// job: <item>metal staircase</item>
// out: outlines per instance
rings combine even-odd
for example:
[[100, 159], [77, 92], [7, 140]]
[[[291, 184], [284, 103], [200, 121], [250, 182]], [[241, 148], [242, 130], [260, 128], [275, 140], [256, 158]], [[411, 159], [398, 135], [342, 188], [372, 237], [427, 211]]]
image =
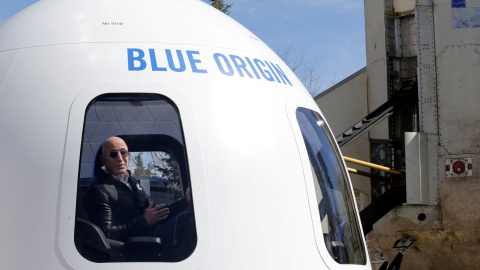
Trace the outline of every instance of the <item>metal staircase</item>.
[[345, 147], [366, 132], [371, 128], [392, 114], [393, 114], [395, 107], [402, 106], [406, 101], [411, 99], [413, 95], [405, 95], [401, 96], [394, 97], [386, 102], [369, 114], [356, 123], [336, 138], [336, 140], [340, 147]]

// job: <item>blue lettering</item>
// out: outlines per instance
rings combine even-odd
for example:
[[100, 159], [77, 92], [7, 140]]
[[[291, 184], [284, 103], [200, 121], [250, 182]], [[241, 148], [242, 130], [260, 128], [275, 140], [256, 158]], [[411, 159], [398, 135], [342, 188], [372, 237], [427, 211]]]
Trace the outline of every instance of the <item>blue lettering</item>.
[[164, 50], [166, 51], [167, 58], [170, 69], [176, 72], [182, 72], [186, 70], [186, 67], [185, 63], [181, 50], [176, 50], [177, 56], [179, 63], [180, 67], [178, 68], [176, 67], [174, 62], [173, 59], [171, 51], [168, 49]]
[[154, 49], [149, 49], [150, 58], [152, 67], [152, 71], [167, 71], [167, 68], [163, 67], [158, 67], [155, 53]]
[[282, 80], [285, 85], [287, 81], [289, 85], [292, 86], [292, 85], [287, 77], [279, 66], [272, 63], [270, 63]]
[[234, 55], [230, 55], [230, 57], [237, 70], [241, 77], [244, 77], [242, 70], [251, 78], [253, 78], [253, 76], [248, 72], [246, 68], [246, 64], [243, 60], [243, 59], [238, 56]]
[[[230, 76], [235, 76], [235, 69], [240, 77], [247, 77], [251, 78], [264, 79], [268, 81], [292, 85], [289, 79], [278, 64], [272, 62], [264, 61], [255, 58], [252, 60], [248, 57], [243, 57], [231, 54], [227, 56], [220, 53], [214, 53], [213, 57], [219, 70], [223, 75]], [[177, 56], [174, 56], [171, 49], [165, 49], [168, 66], [164, 63], [162, 66], [157, 57], [158, 50], [152, 49], [148, 49], [151, 67], [152, 71], [166, 71], [171, 70], [177, 72], [182, 72], [186, 71], [186, 60], [189, 62], [191, 69], [193, 73], [209, 73], [206, 69], [201, 68], [202, 61], [200, 57], [200, 52], [195, 50], [184, 50], [188, 59], [185, 59], [182, 50], [175, 50]], [[127, 48], [128, 71], [138, 71], [145, 70], [147, 66], [146, 54], [144, 50], [136, 48]], [[160, 59], [164, 59], [162, 56]]]
[[[144, 51], [140, 49], [127, 49], [128, 59], [128, 69], [131, 70], [144, 70], [146, 67], [146, 63], [143, 59], [145, 55]], [[139, 67], [135, 67], [135, 61], [139, 62], [140, 63]], [[134, 56], [135, 51], [138, 55], [139, 56]]]
[[265, 79], [269, 81], [274, 81], [274, 79], [270, 72], [267, 70], [260, 67], [260, 63], [264, 68], [265, 66], [265, 65], [262, 61], [258, 59], [254, 59], [254, 62], [258, 68], [260, 72]]
[[197, 59], [194, 59], [193, 55], [196, 54], [201, 54], [197, 51], [189, 51], [187, 50], [186, 52], [193, 72], [196, 73], [207, 73], [207, 70], [199, 69], [198, 69], [196, 64], [199, 63], [201, 63], [201, 61]]
[[261, 79], [253, 64], [248, 57], [245, 57], [245, 58], [247, 61], [249, 65], [253, 71], [257, 79]]
[[[231, 65], [227, 58], [223, 54], [217, 53], [216, 52], [213, 56], [220, 71], [225, 75], [229, 76], [233, 76], [234, 74], [234, 70], [233, 70]], [[220, 58], [222, 58], [228, 70], [229, 71], [225, 71], [224, 67], [221, 62]]]
[[275, 77], [278, 83], [280, 83], [280, 81], [278, 77], [272, 68], [266, 60], [265, 62], [266, 64], [272, 72], [272, 73]]

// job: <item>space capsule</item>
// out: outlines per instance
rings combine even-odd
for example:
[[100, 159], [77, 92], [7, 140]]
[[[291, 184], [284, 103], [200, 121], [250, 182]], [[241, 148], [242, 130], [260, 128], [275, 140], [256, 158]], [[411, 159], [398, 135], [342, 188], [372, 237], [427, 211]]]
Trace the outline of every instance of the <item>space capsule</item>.
[[[302, 84], [278, 56], [255, 35], [221, 12], [198, 0], [115, 0], [41, 0], [0, 25], [0, 163], [3, 179], [0, 200], [3, 236], [0, 246], [1, 264], [19, 269], [114, 269], [371, 269], [350, 182], [340, 151], [321, 112]], [[85, 209], [84, 197], [102, 169], [102, 143], [111, 136], [121, 137], [128, 146], [131, 174], [153, 202], [168, 205], [191, 193], [191, 219], [194, 233], [184, 241], [189, 247], [170, 256], [179, 244], [166, 239], [136, 235], [115, 240]], [[182, 230], [173, 222], [175, 232]]]

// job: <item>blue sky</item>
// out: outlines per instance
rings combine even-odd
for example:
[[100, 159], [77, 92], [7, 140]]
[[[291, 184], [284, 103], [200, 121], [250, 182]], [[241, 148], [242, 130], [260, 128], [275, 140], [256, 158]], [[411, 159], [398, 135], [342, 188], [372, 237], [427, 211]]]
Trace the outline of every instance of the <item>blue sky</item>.
[[[297, 0], [293, 1], [281, 0], [225, 0], [224, 3], [233, 3], [230, 16], [246, 27], [255, 34], [274, 50], [280, 53], [285, 49], [289, 49], [289, 63], [303, 59], [303, 63], [309, 65], [317, 78], [313, 87], [319, 91], [324, 90], [347, 77], [362, 68], [366, 65], [364, 9], [363, 1], [355, 0]], [[38, 1], [36, 0], [0, 0], [0, 24], [4, 21], [24, 8]], [[296, 73], [300, 77], [305, 75], [303, 67], [299, 67]]]

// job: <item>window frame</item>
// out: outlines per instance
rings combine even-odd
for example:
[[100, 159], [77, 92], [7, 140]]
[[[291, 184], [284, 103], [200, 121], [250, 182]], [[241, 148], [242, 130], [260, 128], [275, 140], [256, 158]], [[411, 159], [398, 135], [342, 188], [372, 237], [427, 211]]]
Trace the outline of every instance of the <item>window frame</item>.
[[[322, 227], [324, 237], [330, 237], [332, 233], [337, 234], [338, 239], [333, 239], [327, 244], [328, 239], [324, 240], [331, 256], [334, 257], [334, 249], [332, 244], [342, 240], [345, 235], [341, 232], [351, 233], [350, 237], [355, 240], [361, 242], [361, 233], [356, 210], [354, 196], [348, 192], [352, 189], [347, 173], [340, 160], [343, 159], [341, 154], [335, 145], [336, 143], [327, 125], [325, 120], [318, 112], [300, 107], [296, 111], [298, 124], [299, 124], [312, 168], [312, 176], [318, 183], [319, 189], [322, 195], [322, 199], [318, 200], [316, 195], [316, 204], [320, 208], [320, 205], [325, 206], [327, 213], [322, 213], [321, 209], [319, 209], [321, 217], [321, 223], [329, 222], [329, 229], [325, 230], [326, 225]], [[344, 264], [365, 265], [367, 253], [360, 245], [355, 251], [351, 244], [346, 246], [342, 253], [346, 256], [348, 248], [351, 248], [355, 257], [360, 256], [361, 263], [351, 262], [351, 258], [345, 262], [339, 264]], [[350, 225], [350, 230], [345, 231], [345, 224]], [[309, 126], [313, 128], [307, 135]], [[317, 139], [318, 143], [316, 145], [313, 139]], [[307, 118], [299, 119], [303, 116]], [[300, 121], [306, 120], [306, 123]]]
[[176, 269], [180, 267], [192, 267], [197, 268], [206, 261], [212, 247], [210, 231], [209, 211], [203, 166], [203, 160], [197, 128], [195, 124], [195, 115], [191, 101], [184, 96], [181, 90], [173, 86], [159, 82], [130, 81], [119, 81], [109, 82], [89, 83], [89, 89], [80, 91], [70, 106], [64, 155], [60, 180], [60, 190], [58, 206], [58, 217], [57, 221], [59, 233], [56, 239], [58, 253], [68, 265], [75, 269], [79, 268], [98, 269], [117, 269], [121, 270], [145, 264], [144, 262], [136, 262], [124, 264], [100, 264], [89, 261], [79, 254], [74, 244], [74, 233], [76, 206], [75, 200], [77, 192], [78, 175], [80, 164], [84, 122], [86, 109], [91, 102], [101, 95], [110, 94], [158, 94], [166, 97], [174, 101], [183, 122], [184, 141], [188, 142], [187, 148], [191, 182], [191, 190], [194, 195], [195, 219], [197, 230], [197, 246], [194, 252], [188, 259], [175, 263], [157, 262], [165, 269]]
[[[122, 118], [115, 117], [116, 121], [112, 121], [107, 113], [107, 124], [115, 123], [120, 126], [125, 121], [124, 114], [130, 119], [128, 123], [132, 122], [138, 124], [145, 124], [145, 119], [138, 120], [138, 108], [142, 108], [143, 112], [147, 112], [152, 126], [158, 125], [158, 121], [164, 121], [163, 119], [159, 120], [154, 117], [164, 118], [165, 116], [170, 117], [170, 121], [179, 123], [174, 130], [169, 131], [170, 134], [158, 133], [163, 131], [162, 126], [156, 132], [148, 131], [141, 134], [135, 134], [140, 130], [134, 126], [133, 130], [126, 130], [122, 128], [109, 134], [104, 133], [101, 137], [102, 142], [112, 136], [116, 136], [122, 138], [126, 143], [130, 151], [154, 151], [162, 149], [175, 153], [177, 157], [181, 156], [179, 167], [179, 171], [182, 171], [184, 176], [182, 180], [183, 194], [190, 185], [190, 179], [188, 171], [188, 161], [185, 138], [183, 132], [181, 116], [175, 103], [165, 96], [158, 94], [149, 94], [139, 93], [137, 94], [107, 94], [101, 95], [90, 102], [85, 111], [85, 116], [82, 140], [82, 146], [80, 164], [78, 175], [77, 203], [75, 216], [75, 220], [80, 218], [88, 221], [88, 216], [82, 206], [85, 193], [80, 191], [90, 184], [81, 181], [82, 167], [87, 165], [84, 151], [89, 152], [93, 143], [93, 147], [98, 144], [94, 138], [92, 143], [87, 138], [86, 134], [96, 134], [95, 130], [99, 127], [104, 120], [98, 118], [95, 105], [99, 103], [100, 108], [115, 111], [114, 108], [122, 108], [118, 111]], [[89, 175], [89, 180], [95, 179], [101, 169], [102, 165], [100, 160], [101, 150], [101, 143], [93, 157], [93, 176]], [[96, 117], [95, 126], [87, 125], [89, 112]], [[150, 109], [161, 109], [162, 115], [153, 115]], [[156, 258], [147, 258], [143, 262], [150, 262]], [[121, 261], [103, 262], [106, 263], [123, 263]], [[179, 133], [177, 138], [172, 137], [176, 131]], [[193, 219], [195, 219], [194, 207], [192, 202]], [[125, 107], [131, 112], [131, 115], [127, 115]], [[187, 259], [191, 254], [189, 254], [179, 261]], [[195, 239], [195, 246], [198, 239]], [[100, 127], [102, 131], [106, 130]], [[77, 245], [77, 251], [80, 252]], [[172, 108], [174, 112], [172, 116]]]
[[[291, 95], [286, 101], [286, 112], [293, 133], [296, 141], [299, 157], [303, 168], [304, 182], [310, 208], [312, 227], [315, 236], [315, 240], [317, 245], [317, 249], [326, 265], [333, 269], [347, 270], [350, 269], [369, 269], [370, 263], [369, 257], [367, 253], [367, 248], [361, 225], [359, 229], [361, 240], [365, 254], [365, 264], [339, 264], [332, 258], [325, 244], [320, 215], [318, 209], [315, 187], [310, 161], [300, 127], [296, 115], [297, 109], [302, 108], [316, 112], [324, 119], [326, 118], [320, 111], [316, 103], [313, 100]], [[343, 159], [339, 161], [348, 180], [349, 191], [354, 199], [354, 193], [349, 174], [346, 171], [346, 165]], [[358, 224], [361, 224], [357, 204], [353, 203], [355, 211], [355, 218]], [[333, 133], [325, 120], [327, 129], [333, 139]], [[340, 154], [341, 152], [337, 143], [333, 146]]]

